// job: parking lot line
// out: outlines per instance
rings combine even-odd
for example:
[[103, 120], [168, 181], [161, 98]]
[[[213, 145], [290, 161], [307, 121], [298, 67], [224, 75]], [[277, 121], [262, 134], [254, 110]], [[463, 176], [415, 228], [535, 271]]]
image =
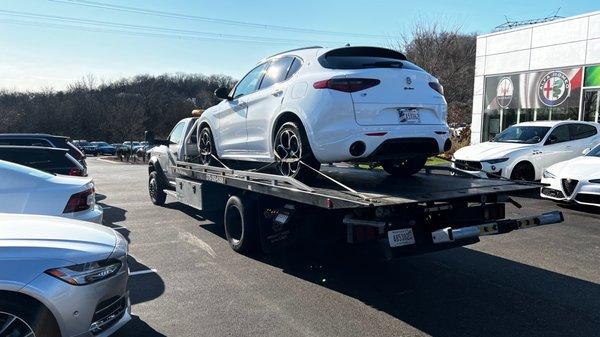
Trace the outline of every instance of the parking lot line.
[[157, 273], [157, 270], [153, 268], [149, 269], [141, 270], [138, 271], [130, 272], [129, 276], [142, 275], [142, 274]]

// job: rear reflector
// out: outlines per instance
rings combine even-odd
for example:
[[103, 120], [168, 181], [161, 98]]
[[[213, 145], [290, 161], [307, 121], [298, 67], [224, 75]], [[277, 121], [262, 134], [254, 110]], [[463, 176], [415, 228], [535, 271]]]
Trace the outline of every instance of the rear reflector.
[[434, 90], [442, 95], [444, 95], [444, 92], [443, 87], [440, 83], [436, 82], [429, 82], [429, 86]]
[[351, 93], [367, 89], [378, 85], [381, 81], [377, 79], [359, 78], [335, 78], [333, 79], [325, 80], [316, 82], [312, 85], [316, 89], [331, 89], [333, 90]]
[[69, 213], [83, 211], [89, 209], [94, 202], [94, 188], [91, 188], [84, 191], [73, 194], [68, 201], [62, 213]]

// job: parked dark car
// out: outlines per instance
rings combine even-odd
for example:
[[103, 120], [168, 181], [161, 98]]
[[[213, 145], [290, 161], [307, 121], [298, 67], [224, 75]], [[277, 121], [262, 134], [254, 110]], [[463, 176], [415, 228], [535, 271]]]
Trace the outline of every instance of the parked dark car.
[[58, 148], [67, 149], [70, 155], [85, 167], [87, 166], [84, 153], [72, 143], [68, 137], [45, 134], [29, 133], [6, 133], [4, 134], [0, 134], [0, 145], [29, 146], [37, 146]]
[[44, 171], [50, 173], [77, 176], [87, 176], [87, 169], [68, 153], [70, 152], [66, 149], [37, 146], [12, 146], [0, 145], [0, 160], [5, 160]]
[[75, 146], [76, 146], [87, 155], [96, 156], [99, 154], [98, 148], [96, 146], [89, 142], [85, 140], [74, 140], [73, 142]]
[[95, 141], [90, 143], [96, 147], [100, 155], [115, 155], [116, 153], [116, 148], [106, 142], [100, 141]]

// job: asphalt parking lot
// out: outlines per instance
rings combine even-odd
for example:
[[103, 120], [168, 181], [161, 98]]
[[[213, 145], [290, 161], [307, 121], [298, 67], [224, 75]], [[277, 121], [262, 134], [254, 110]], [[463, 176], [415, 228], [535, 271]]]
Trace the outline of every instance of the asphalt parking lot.
[[233, 252], [227, 244], [221, 226], [205, 219], [212, 217], [168, 200], [165, 208], [152, 205], [147, 195], [147, 166], [105, 162], [91, 157], [88, 161], [90, 175], [95, 179], [99, 202], [105, 209], [105, 225], [114, 227], [129, 239], [132, 258], [132, 275], [129, 283], [134, 319], [115, 336], [477, 336], [598, 336], [600, 329], [600, 212], [558, 207], [554, 203], [531, 197], [517, 198], [525, 206], [521, 211], [509, 205], [506, 212], [512, 217], [559, 209], [565, 213], [565, 223], [483, 238], [479, 244], [438, 253], [402, 259], [392, 264], [371, 263], [347, 257], [334, 249], [307, 255], [246, 257]]

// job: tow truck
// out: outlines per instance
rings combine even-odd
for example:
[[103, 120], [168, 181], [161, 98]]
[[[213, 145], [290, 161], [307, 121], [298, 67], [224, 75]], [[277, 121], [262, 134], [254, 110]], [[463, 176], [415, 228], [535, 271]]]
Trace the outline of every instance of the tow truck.
[[180, 120], [166, 140], [155, 139], [151, 131], [146, 131], [146, 140], [153, 145], [148, 165], [150, 198], [155, 205], [164, 205], [167, 196], [203, 212], [217, 212], [221, 214], [227, 240], [232, 249], [241, 253], [261, 251], [269, 253], [278, 251], [299, 241], [315, 239], [319, 235], [329, 235], [348, 244], [374, 248], [388, 260], [401, 256], [420, 254], [477, 243], [482, 236], [504, 234], [516, 230], [563, 222], [563, 213], [556, 211], [515, 219], [506, 219], [506, 204], [522, 207], [511, 196], [538, 189], [539, 185], [521, 181], [484, 179], [445, 166], [426, 166], [420, 173], [406, 178], [392, 177], [382, 170], [326, 165], [319, 171], [318, 178], [308, 183], [269, 172], [269, 164], [251, 169], [230, 168], [231, 164], [217, 160], [220, 166], [207, 166], [199, 164], [196, 134], [196, 117]]

